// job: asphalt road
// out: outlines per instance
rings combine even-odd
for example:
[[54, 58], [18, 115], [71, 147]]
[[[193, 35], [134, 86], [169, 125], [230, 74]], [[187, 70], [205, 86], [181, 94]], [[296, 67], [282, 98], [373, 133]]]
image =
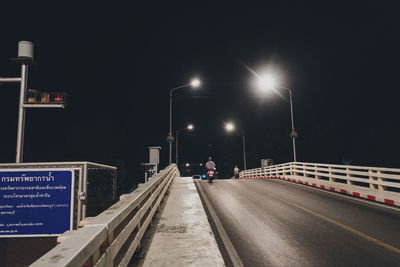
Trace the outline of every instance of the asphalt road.
[[203, 180], [199, 184], [210, 201], [240, 258], [245, 266], [400, 266], [400, 211], [378, 206], [328, 193], [324, 191], [280, 180], [216, 180], [212, 185]]

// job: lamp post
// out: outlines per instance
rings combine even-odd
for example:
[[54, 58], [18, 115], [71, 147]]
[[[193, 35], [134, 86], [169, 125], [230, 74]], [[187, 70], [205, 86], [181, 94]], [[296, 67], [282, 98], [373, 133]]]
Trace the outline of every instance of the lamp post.
[[175, 150], [176, 153], [175, 158], [177, 167], [179, 168], [178, 161], [179, 157], [178, 156], [178, 144], [179, 132], [184, 130], [188, 130], [190, 131], [194, 129], [194, 126], [191, 124], [190, 124], [185, 128], [183, 128], [176, 131], [176, 135]]
[[231, 132], [236, 131], [234, 130], [241, 132], [242, 136], [243, 154], [243, 158], [244, 170], [248, 169], [247, 168], [246, 159], [246, 152], [245, 147], [246, 149], [245, 142], [245, 131], [242, 129], [240, 129], [236, 128], [234, 124], [230, 122], [230, 123], [225, 124], [225, 127], [226, 131]]
[[173, 163], [172, 162], [172, 143], [174, 140], [174, 138], [172, 132], [172, 104], [173, 104], [172, 100], [173, 92], [179, 89], [180, 89], [191, 86], [191, 87], [195, 88], [201, 85], [199, 84], [201, 83], [199, 79], [193, 79], [189, 84], [181, 85], [183, 86], [176, 87], [170, 90], [170, 98], [169, 125], [169, 133], [167, 139], [167, 140], [169, 143], [169, 164]]
[[297, 136], [297, 134], [294, 127], [294, 122], [293, 107], [293, 103], [292, 90], [288, 88], [283, 88], [286, 89], [289, 91], [290, 98], [290, 102], [291, 118], [291, 127], [292, 125], [291, 133], [293, 149], [293, 154], [294, 162], [296, 162], [297, 161], [296, 156], [296, 150], [295, 139]]
[[274, 90], [274, 88], [280, 88], [288, 91], [289, 93], [290, 103], [291, 123], [291, 133], [290, 135], [292, 139], [293, 151], [293, 157], [295, 163], [297, 161], [296, 154], [296, 148], [295, 139], [296, 139], [298, 135], [296, 131], [295, 130], [294, 124], [293, 103], [293, 93], [291, 89], [286, 87], [280, 86], [276, 86], [274, 78], [270, 75], [266, 75], [262, 76], [258, 76], [258, 87], [263, 91], [270, 90]]

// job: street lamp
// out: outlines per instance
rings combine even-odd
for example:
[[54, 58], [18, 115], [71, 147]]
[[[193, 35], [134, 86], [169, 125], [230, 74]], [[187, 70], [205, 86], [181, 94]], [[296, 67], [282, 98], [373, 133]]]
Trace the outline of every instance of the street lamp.
[[243, 157], [244, 169], [245, 170], [247, 169], [246, 158], [245, 141], [245, 131], [243, 129], [239, 129], [235, 127], [235, 125], [231, 122], [225, 124], [225, 130], [229, 132], [234, 132], [235, 130], [241, 132], [242, 136], [243, 153]]
[[176, 154], [175, 158], [176, 162], [176, 164], [179, 168], [178, 161], [178, 144], [179, 132], [185, 130], [187, 130], [192, 131], [194, 128], [193, 124], [189, 124], [187, 127], [180, 129], [176, 131], [176, 137], [175, 150]]
[[199, 79], [196, 78], [191, 81], [191, 85], [192, 87], [196, 87], [200, 86], [201, 83]]
[[188, 84], [183, 85], [178, 87], [176, 87], [170, 90], [170, 101], [169, 128], [169, 133], [167, 139], [167, 140], [169, 143], [169, 164], [173, 163], [172, 162], [172, 143], [174, 140], [174, 138], [172, 132], [172, 98], [173, 92], [179, 89], [185, 88], [186, 87], [190, 87], [195, 88], [199, 87], [201, 83], [199, 79], [195, 78]]
[[225, 125], [225, 129], [229, 132], [233, 131], [235, 127], [233, 123], [228, 123]]
[[257, 81], [258, 88], [265, 92], [265, 91], [269, 91], [274, 89], [273, 88], [275, 87], [275, 80], [272, 75], [268, 74], [262, 76], [260, 76]]
[[258, 88], [262, 91], [276, 90], [274, 89], [276, 88], [280, 88], [288, 91], [289, 92], [290, 102], [291, 122], [291, 133], [293, 148], [293, 157], [295, 163], [297, 161], [296, 156], [296, 150], [295, 139], [298, 135], [295, 130], [294, 125], [293, 104], [293, 98], [292, 94], [293, 94], [291, 89], [286, 87], [276, 85], [276, 83], [274, 78], [275, 77], [270, 74], [266, 74], [261, 76], [257, 76], [257, 82]]

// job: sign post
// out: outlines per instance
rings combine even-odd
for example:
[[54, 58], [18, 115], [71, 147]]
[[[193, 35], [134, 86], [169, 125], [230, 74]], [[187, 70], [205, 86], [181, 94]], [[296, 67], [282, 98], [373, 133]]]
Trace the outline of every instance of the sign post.
[[25, 128], [25, 112], [26, 108], [64, 108], [65, 104], [62, 99], [55, 97], [55, 103], [49, 103], [49, 100], [45, 100], [44, 103], [37, 103], [33, 104], [26, 101], [26, 96], [28, 92], [28, 69], [29, 65], [33, 63], [33, 43], [26, 41], [20, 41], [18, 44], [18, 57], [13, 59], [15, 61], [21, 63], [21, 77], [11, 78], [4, 78], [0, 77], [0, 83], [20, 83], [19, 111], [18, 120], [17, 138], [16, 153], [16, 163], [22, 163], [23, 159], [24, 134]]

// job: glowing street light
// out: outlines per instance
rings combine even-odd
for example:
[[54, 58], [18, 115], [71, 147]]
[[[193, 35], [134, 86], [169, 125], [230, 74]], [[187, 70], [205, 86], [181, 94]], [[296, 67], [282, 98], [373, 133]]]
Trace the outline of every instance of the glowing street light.
[[262, 76], [257, 75], [257, 84], [259, 89], [264, 92], [272, 90], [275, 90], [275, 88], [280, 88], [288, 91], [289, 92], [290, 100], [291, 122], [291, 133], [293, 148], [293, 157], [295, 163], [297, 161], [296, 156], [296, 150], [295, 139], [298, 135], [295, 130], [294, 125], [293, 104], [293, 98], [292, 94], [293, 94], [291, 89], [285, 87], [279, 86], [276, 83], [274, 76], [269, 73], [265, 73], [267, 74], [261, 75]]
[[231, 122], [229, 122], [225, 124], [225, 130], [228, 132], [232, 132], [237, 131], [241, 132], [242, 136], [243, 154], [243, 162], [244, 170], [248, 169], [247, 168], [246, 159], [245, 140], [245, 131], [241, 129], [236, 128], [234, 124]]
[[225, 128], [228, 132], [232, 132], [235, 128], [234, 124], [230, 122], [225, 124]]
[[260, 90], [265, 91], [263, 92], [272, 90], [275, 88], [276, 82], [274, 78], [271, 74], [265, 74], [267, 75], [260, 76], [257, 80], [257, 84]]
[[185, 166], [188, 167], [191, 165], [188, 163], [186, 163]]
[[196, 78], [191, 81], [191, 86], [195, 88], [200, 86], [201, 82], [199, 79]]
[[167, 139], [167, 140], [169, 143], [169, 164], [173, 163], [172, 162], [172, 142], [174, 142], [174, 137], [172, 133], [172, 98], [173, 92], [179, 89], [185, 88], [186, 87], [190, 87], [195, 88], [199, 87], [201, 83], [199, 79], [195, 78], [196, 79], [192, 79], [190, 83], [177, 87], [170, 89], [170, 105], [169, 124], [169, 133]]
[[192, 131], [194, 129], [194, 125], [193, 124], [189, 124], [187, 127], [180, 129], [176, 131], [176, 136], [175, 149], [176, 154], [175, 156], [176, 164], [179, 168], [178, 162], [179, 164], [178, 159], [178, 149], [179, 133], [180, 131], [187, 130]]

